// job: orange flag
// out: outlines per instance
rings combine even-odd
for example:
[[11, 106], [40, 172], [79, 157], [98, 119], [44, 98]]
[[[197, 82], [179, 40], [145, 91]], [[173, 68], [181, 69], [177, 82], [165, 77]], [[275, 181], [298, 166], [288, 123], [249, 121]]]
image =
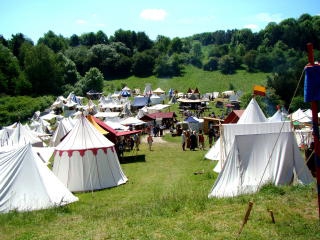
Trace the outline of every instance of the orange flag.
[[256, 85], [255, 85], [253, 89], [254, 93], [254, 95], [256, 95], [265, 96], [266, 94], [266, 88], [264, 86]]

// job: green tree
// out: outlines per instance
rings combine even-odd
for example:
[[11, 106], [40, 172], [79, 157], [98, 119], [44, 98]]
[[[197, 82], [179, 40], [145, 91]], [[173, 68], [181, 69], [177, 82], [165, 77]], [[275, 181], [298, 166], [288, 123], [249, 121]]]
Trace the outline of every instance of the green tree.
[[133, 57], [132, 73], [136, 76], [140, 77], [144, 77], [151, 76], [153, 72], [154, 65], [155, 65], [154, 57], [151, 53], [150, 55], [150, 51], [144, 51], [142, 52], [137, 52]]
[[219, 59], [218, 65], [220, 70], [223, 74], [231, 74], [235, 73], [236, 69], [236, 63], [235, 58], [229, 55], [225, 55]]
[[176, 37], [174, 38], [173, 38], [170, 44], [169, 49], [169, 53], [170, 55], [174, 53], [181, 53], [183, 48], [183, 44], [180, 38]]
[[137, 35], [136, 46], [137, 50], [141, 52], [145, 50], [151, 49], [153, 47], [153, 43], [147, 35], [143, 32], [138, 32]]
[[75, 47], [80, 45], [80, 39], [78, 35], [74, 34], [70, 37], [69, 42], [69, 44], [71, 47]]
[[103, 75], [97, 68], [93, 67], [94, 68], [90, 68], [90, 70], [86, 73], [81, 82], [83, 94], [89, 91], [90, 90], [94, 90], [100, 92], [104, 91], [103, 90], [103, 84], [104, 80]]
[[190, 59], [191, 59], [190, 63], [195, 66], [199, 68], [202, 68], [202, 56], [203, 56], [202, 52], [202, 48], [200, 42], [199, 43], [198, 41], [193, 43], [190, 53]]
[[68, 48], [65, 52], [66, 57], [72, 60], [76, 65], [78, 71], [82, 76], [89, 70], [92, 65], [91, 60], [92, 62], [92, 51], [88, 51], [90, 50], [86, 47], [84, 46], [80, 46], [76, 47], [72, 47]]
[[163, 54], [167, 54], [169, 50], [171, 42], [170, 38], [160, 35], [158, 35], [155, 42], [154, 46], [159, 52]]
[[43, 44], [50, 48], [51, 49], [56, 53], [60, 51], [64, 51], [67, 47], [68, 46], [67, 41], [64, 37], [60, 35], [58, 36], [52, 31], [51, 30], [44, 34], [44, 37], [43, 37], [38, 40], [38, 44]]
[[20, 93], [20, 84], [25, 81], [22, 73], [20, 69], [19, 63], [17, 59], [8, 48], [0, 44], [0, 93], [6, 93], [4, 94], [14, 95], [18, 93]]
[[65, 56], [64, 54], [60, 53], [58, 53], [57, 56], [57, 65], [58, 65], [61, 72], [61, 74], [63, 78], [63, 83], [65, 84], [69, 84], [72, 86], [81, 79], [81, 77], [77, 70], [75, 63], [70, 59]]
[[251, 50], [245, 54], [243, 58], [243, 62], [247, 65], [247, 68], [249, 72], [253, 72], [255, 68], [255, 64], [257, 56], [257, 51], [253, 50]]
[[128, 31], [120, 29], [115, 32], [113, 37], [112, 40], [114, 42], [121, 42], [127, 46], [132, 52], [133, 50], [136, 45], [137, 38], [137, 34], [133, 31], [127, 30]]
[[56, 60], [56, 56], [53, 51], [46, 46], [42, 44], [40, 44], [31, 49], [31, 51], [27, 52], [25, 59], [25, 71], [27, 79], [32, 85], [32, 90], [34, 95], [55, 94], [60, 94], [61, 90], [61, 86], [63, 85], [63, 78], [61, 74], [61, 70], [60, 70]]
[[80, 44], [85, 46], [89, 46], [90, 47], [96, 44], [97, 42], [96, 35], [92, 32], [88, 33], [85, 33], [80, 36]]
[[102, 31], [98, 31], [96, 34], [96, 44], [108, 44], [109, 42], [109, 40], [106, 34]]
[[206, 71], [214, 71], [218, 69], [218, 61], [219, 61], [217, 57], [211, 57], [204, 63], [203, 68]]

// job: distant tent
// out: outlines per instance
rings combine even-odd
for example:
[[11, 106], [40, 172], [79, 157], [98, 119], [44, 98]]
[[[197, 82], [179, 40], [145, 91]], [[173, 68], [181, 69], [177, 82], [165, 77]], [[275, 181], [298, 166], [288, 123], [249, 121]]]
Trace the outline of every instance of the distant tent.
[[135, 96], [132, 106], [137, 108], [141, 108], [145, 106], [148, 106], [150, 102], [150, 98], [148, 97], [141, 97], [137, 96], [136, 98]]
[[101, 99], [101, 97], [103, 93], [99, 92], [96, 91], [91, 89], [92, 90], [90, 90], [86, 93], [88, 98], [89, 99], [98, 100], [100, 97]]
[[10, 136], [7, 142], [7, 145], [10, 146], [19, 146], [24, 145], [28, 143], [30, 143], [35, 146], [43, 146], [42, 140], [41, 139], [37, 137], [36, 133], [28, 129], [20, 123], [19, 122]]
[[73, 127], [75, 123], [71, 118], [63, 118], [60, 122], [59, 120], [58, 126], [55, 131], [50, 141], [50, 146], [52, 146], [53, 147], [58, 145], [61, 141], [68, 133]]
[[281, 111], [279, 110], [277, 110], [273, 116], [269, 118], [268, 119], [269, 122], [280, 122], [285, 120], [285, 118]]
[[126, 90], [122, 90], [120, 93], [121, 96], [124, 97], [130, 97], [131, 95], [131, 93], [130, 92]]
[[160, 104], [163, 100], [160, 96], [156, 95], [152, 95], [150, 98], [150, 104], [153, 105]]
[[143, 94], [144, 96], [148, 96], [152, 95], [153, 91], [152, 93], [152, 88], [150, 83], [146, 83], [145, 86], [145, 88]]
[[168, 103], [171, 104], [175, 104], [177, 101], [176, 97], [173, 95], [170, 99]]
[[158, 89], [153, 90], [153, 93], [159, 95], [163, 94], [164, 93], [166, 92], [160, 88], [156, 88]]
[[0, 213], [5, 213], [11, 211], [29, 211], [43, 209], [65, 205], [79, 200], [73, 195], [44, 164], [38, 156], [34, 153], [30, 144], [25, 145], [11, 150], [0, 152]]
[[68, 135], [56, 148], [54, 159], [53, 171], [62, 182], [67, 186], [70, 191], [89, 191], [117, 186], [126, 183], [127, 179], [122, 170], [116, 153], [114, 144], [97, 131], [91, 123], [82, 115]]
[[233, 110], [224, 120], [224, 124], [233, 123], [237, 123], [240, 118], [242, 115], [244, 111], [245, 110]]

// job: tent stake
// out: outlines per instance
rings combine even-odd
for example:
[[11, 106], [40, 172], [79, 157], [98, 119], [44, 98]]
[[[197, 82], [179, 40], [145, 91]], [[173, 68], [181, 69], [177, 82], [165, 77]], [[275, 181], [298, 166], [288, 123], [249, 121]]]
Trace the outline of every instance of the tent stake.
[[238, 233], [239, 236], [241, 234], [244, 227], [248, 220], [253, 206], [253, 202], [251, 201], [249, 201], [247, 210], [243, 220], [243, 222]]
[[268, 211], [270, 214], [272, 220], [272, 224], [273, 222], [275, 225], [275, 220], [274, 215], [272, 210], [268, 209]]

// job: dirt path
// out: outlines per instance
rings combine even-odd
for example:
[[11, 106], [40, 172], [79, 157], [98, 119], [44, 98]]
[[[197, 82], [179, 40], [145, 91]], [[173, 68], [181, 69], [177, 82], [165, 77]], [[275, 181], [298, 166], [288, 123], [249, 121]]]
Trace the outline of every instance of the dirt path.
[[[156, 143], [167, 143], [167, 141], [163, 140], [163, 137], [153, 137], [153, 142]], [[149, 135], [143, 135], [141, 139], [142, 144], [143, 143], [147, 143], [147, 136]], [[169, 130], [165, 130], [164, 132], [164, 136], [166, 134], [170, 134]]]

